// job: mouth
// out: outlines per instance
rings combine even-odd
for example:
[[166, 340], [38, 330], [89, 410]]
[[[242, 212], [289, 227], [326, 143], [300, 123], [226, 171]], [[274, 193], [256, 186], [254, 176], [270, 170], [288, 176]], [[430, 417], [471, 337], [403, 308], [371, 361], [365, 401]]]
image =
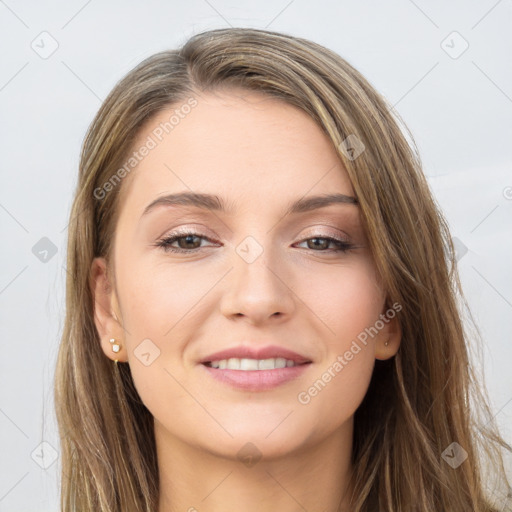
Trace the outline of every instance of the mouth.
[[297, 366], [306, 363], [310, 363], [313, 361], [305, 356], [283, 347], [272, 345], [257, 347], [255, 342], [251, 342], [243, 345], [226, 349], [213, 353], [198, 362], [213, 368], [248, 371], [265, 370], [271, 370]]
[[260, 371], [273, 370], [285, 368], [289, 368], [308, 364], [312, 361], [297, 362], [293, 360], [280, 357], [276, 358], [259, 359], [245, 358], [237, 358], [233, 357], [233, 358], [213, 360], [214, 361], [207, 361], [202, 364], [210, 368], [225, 370], [252, 371]]
[[235, 349], [230, 349], [213, 354], [200, 362], [200, 367], [204, 368], [208, 375], [216, 381], [238, 391], [248, 391], [257, 392], [268, 391], [300, 378], [307, 369], [312, 365], [313, 361], [294, 352], [278, 347], [268, 347], [257, 350], [252, 347], [243, 346]]

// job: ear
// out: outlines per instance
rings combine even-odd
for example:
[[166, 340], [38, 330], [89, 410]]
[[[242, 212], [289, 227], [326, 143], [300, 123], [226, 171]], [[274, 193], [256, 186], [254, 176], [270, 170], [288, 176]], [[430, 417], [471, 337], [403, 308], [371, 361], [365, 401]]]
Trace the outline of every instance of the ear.
[[[123, 362], [127, 362], [126, 350], [124, 339], [124, 330], [119, 320], [121, 317], [115, 292], [109, 277], [108, 268], [105, 258], [95, 258], [92, 263], [90, 277], [90, 284], [94, 302], [94, 318], [96, 327], [100, 340], [102, 349], [107, 357], [113, 360], [117, 360]], [[121, 347], [117, 353], [113, 351], [113, 344], [109, 340], [114, 339], [116, 344]]]
[[381, 323], [376, 322], [376, 326], [384, 325], [379, 331], [375, 341], [375, 358], [381, 360], [386, 360], [394, 356], [398, 351], [401, 341], [402, 334], [400, 325], [398, 319], [398, 312], [403, 308], [397, 301], [390, 307], [386, 301], [383, 311], [379, 319]]

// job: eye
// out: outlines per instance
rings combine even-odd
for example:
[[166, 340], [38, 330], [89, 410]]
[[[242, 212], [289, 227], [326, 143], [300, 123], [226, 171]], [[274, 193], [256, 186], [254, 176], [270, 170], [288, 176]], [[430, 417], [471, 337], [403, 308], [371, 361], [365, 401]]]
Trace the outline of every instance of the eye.
[[[345, 240], [331, 237], [323, 237], [318, 236], [310, 238], [298, 243], [307, 243], [308, 248], [313, 250], [316, 252], [346, 252], [353, 248], [352, 244]], [[332, 243], [336, 248], [328, 250], [328, 248]]]
[[[206, 240], [211, 241], [210, 239], [198, 233], [190, 231], [191, 232], [172, 233], [168, 236], [158, 241], [156, 245], [164, 249], [164, 251], [169, 252], [189, 253], [201, 249], [201, 241]], [[178, 247], [172, 245], [177, 242]]]
[[[173, 233], [163, 238], [156, 243], [157, 246], [163, 248], [164, 252], [185, 253], [193, 253], [205, 247], [201, 245], [202, 240], [212, 241], [207, 237], [198, 233], [190, 231], [189, 232]], [[315, 236], [298, 243], [301, 244], [307, 243], [307, 248], [317, 252], [347, 252], [355, 246], [345, 240], [332, 237], [325, 237]], [[332, 244], [335, 248], [328, 249]]]

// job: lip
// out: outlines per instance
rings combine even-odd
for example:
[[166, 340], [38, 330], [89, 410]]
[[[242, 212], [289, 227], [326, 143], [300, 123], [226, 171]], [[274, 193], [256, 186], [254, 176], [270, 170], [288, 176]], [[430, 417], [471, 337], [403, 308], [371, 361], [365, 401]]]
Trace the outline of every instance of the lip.
[[298, 366], [287, 367], [271, 370], [250, 370], [246, 371], [240, 370], [218, 369], [206, 366], [205, 364], [198, 365], [202, 368], [213, 378], [223, 383], [240, 390], [251, 391], [268, 391], [300, 377], [311, 365], [311, 363], [305, 363]]
[[[277, 346], [269, 346], [258, 348], [250, 346], [239, 346], [213, 353], [200, 361], [200, 367], [207, 371], [210, 376], [218, 381], [240, 390], [251, 391], [265, 391], [270, 390], [298, 378], [310, 367], [312, 362], [309, 358], [285, 348]], [[299, 366], [288, 367], [269, 370], [238, 370], [222, 369], [206, 366], [206, 363], [231, 358], [265, 359], [276, 358], [282, 358], [293, 361]]]
[[[259, 348], [244, 345], [227, 349], [213, 353], [202, 359], [199, 363], [203, 364], [208, 362], [217, 361], [225, 359], [236, 358], [258, 359], [283, 358], [294, 361], [297, 364], [303, 364], [312, 362], [309, 358], [285, 348], [273, 345]], [[257, 370], [260, 372], [266, 372], [266, 370]], [[269, 370], [275, 372], [276, 370]]]

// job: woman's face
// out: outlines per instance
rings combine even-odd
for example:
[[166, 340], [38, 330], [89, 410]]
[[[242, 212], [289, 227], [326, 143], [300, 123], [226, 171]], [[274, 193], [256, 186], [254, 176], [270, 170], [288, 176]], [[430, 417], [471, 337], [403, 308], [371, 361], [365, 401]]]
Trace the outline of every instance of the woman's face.
[[[133, 151], [156, 142], [120, 187], [124, 187], [113, 248], [114, 284], [111, 294], [103, 294], [104, 260], [96, 259], [96, 321], [106, 355], [129, 363], [137, 391], [155, 419], [156, 435], [175, 443], [183, 442], [222, 456], [235, 457], [248, 441], [269, 458], [313, 445], [338, 432], [350, 432], [353, 414], [366, 393], [376, 357], [384, 360], [397, 352], [399, 339], [394, 321], [378, 321], [387, 308], [371, 257], [350, 180], [331, 143], [311, 118], [291, 105], [253, 92], [234, 89], [197, 97], [196, 107], [180, 110], [181, 103], [158, 114], [142, 129]], [[338, 194], [342, 200], [328, 204], [310, 201], [312, 197]], [[173, 201], [174, 194], [209, 196], [205, 199]], [[114, 336], [122, 346], [119, 354], [113, 354], [109, 341]], [[176, 109], [181, 113], [178, 122], [166, 125]]]

